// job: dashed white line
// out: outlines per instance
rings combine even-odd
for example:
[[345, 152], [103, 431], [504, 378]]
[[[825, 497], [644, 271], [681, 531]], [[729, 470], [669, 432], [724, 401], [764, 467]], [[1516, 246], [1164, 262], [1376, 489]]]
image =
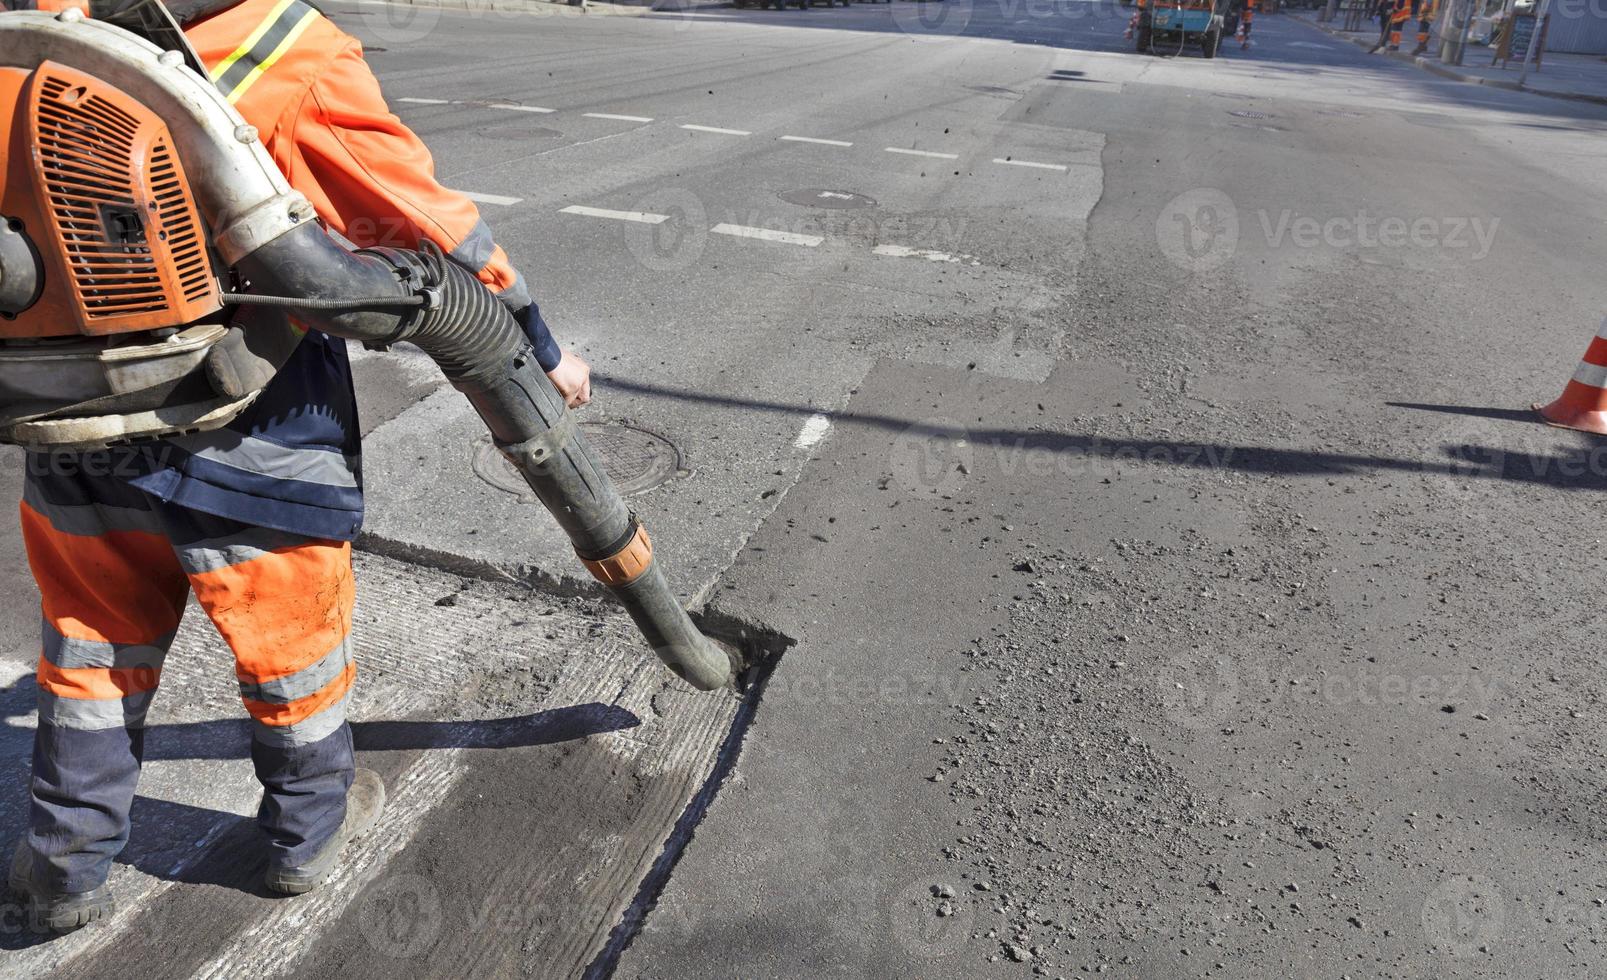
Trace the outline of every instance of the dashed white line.
[[968, 263], [973, 266], [980, 265], [971, 255], [955, 255], [946, 252], [924, 249], [917, 249], [899, 245], [883, 244], [873, 247], [873, 254], [892, 257], [920, 258], [928, 261], [958, 264]]
[[491, 104], [488, 108], [510, 111], [514, 111], [543, 114], [555, 113], [557, 110], [550, 108], [528, 105], [504, 104]]
[[651, 117], [642, 117], [638, 116], [617, 114], [588, 112], [582, 115], [591, 118], [630, 122], [649, 123], [655, 120]]
[[406, 103], [426, 105], [441, 105], [452, 104], [452, 100], [428, 98], [403, 97], [395, 101]]
[[995, 158], [992, 162], [996, 164], [1051, 170], [1065, 172], [1069, 169], [1066, 165], [1036, 162], [1003, 158]]
[[478, 192], [458, 191], [470, 200], [480, 203], [508, 206], [520, 203], [523, 199], [518, 197], [512, 197]]
[[634, 211], [623, 211], [576, 205], [572, 205], [561, 209], [560, 213], [565, 213], [593, 217], [628, 221], [651, 224], [659, 224], [669, 219], [667, 215]]
[[852, 142], [828, 139], [789, 135], [779, 136], [780, 140], [841, 147], [850, 147], [854, 145]]
[[937, 251], [911, 248], [899, 245], [884, 244], [873, 247], [873, 254], [894, 257], [913, 257], [922, 258], [933, 261], [956, 263], [961, 260], [948, 253]]
[[721, 223], [711, 229], [711, 233], [810, 247], [816, 247], [824, 241], [822, 236], [807, 235], [770, 229]]
[[891, 153], [952, 160], [958, 158], [957, 154], [892, 147], [886, 147], [885, 151]]
[[692, 124], [683, 124], [679, 127], [686, 130], [726, 135], [741, 136], [752, 136], [751, 132], [747, 131]]
[[830, 418], [824, 414], [815, 414], [805, 421], [794, 444], [797, 449], [810, 449], [821, 441], [828, 433], [832, 424]]

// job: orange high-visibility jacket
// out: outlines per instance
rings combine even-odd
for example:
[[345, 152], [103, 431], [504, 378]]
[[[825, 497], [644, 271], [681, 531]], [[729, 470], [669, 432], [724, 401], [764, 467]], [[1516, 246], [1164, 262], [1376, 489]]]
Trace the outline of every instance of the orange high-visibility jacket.
[[523, 283], [469, 199], [436, 183], [430, 151], [387, 107], [358, 42], [302, 0], [247, 0], [184, 29], [218, 87], [248, 122], [257, 127], [271, 156], [294, 188], [307, 196], [325, 223], [360, 247], [379, 245], [412, 249], [427, 236], [459, 263], [471, 269], [514, 310], [530, 302]]

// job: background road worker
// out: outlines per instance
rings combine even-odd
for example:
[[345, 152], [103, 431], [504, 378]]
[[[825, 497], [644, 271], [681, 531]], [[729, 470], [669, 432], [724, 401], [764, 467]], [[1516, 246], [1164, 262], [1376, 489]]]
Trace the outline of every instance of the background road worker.
[[1412, 53], [1415, 57], [1425, 54], [1428, 50], [1432, 26], [1437, 12], [1437, 0], [1413, 0], [1414, 15], [1418, 21], [1418, 30], [1416, 36], [1416, 46]]
[[1248, 49], [1251, 43], [1250, 37], [1252, 32], [1255, 9], [1255, 0], [1242, 0], [1242, 9], [1237, 30], [1237, 38], [1240, 43], [1241, 49]]

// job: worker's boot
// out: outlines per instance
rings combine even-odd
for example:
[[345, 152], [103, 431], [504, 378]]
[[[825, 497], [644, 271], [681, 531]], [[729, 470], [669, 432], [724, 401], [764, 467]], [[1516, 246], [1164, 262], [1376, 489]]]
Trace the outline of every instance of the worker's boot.
[[16, 841], [7, 881], [11, 892], [25, 903], [29, 926], [35, 929], [66, 933], [111, 915], [116, 907], [110, 887], [105, 883], [87, 892], [67, 892], [54, 890], [42, 880], [42, 869], [25, 837]]
[[1421, 42], [1413, 49], [1412, 54], [1414, 57], [1424, 55], [1428, 50], [1428, 44], [1425, 42]]
[[271, 859], [265, 877], [266, 887], [274, 892], [287, 895], [299, 895], [312, 891], [336, 865], [346, 845], [362, 836], [374, 826], [383, 810], [386, 794], [384, 784], [376, 772], [364, 769], [357, 769], [347, 793], [345, 815], [340, 825], [328, 841], [308, 859], [297, 865], [286, 864], [277, 856]]

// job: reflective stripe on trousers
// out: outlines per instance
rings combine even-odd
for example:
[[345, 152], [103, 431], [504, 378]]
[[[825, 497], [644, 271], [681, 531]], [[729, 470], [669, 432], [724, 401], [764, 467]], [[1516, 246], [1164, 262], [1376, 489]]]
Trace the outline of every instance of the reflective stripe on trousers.
[[355, 673], [350, 636], [354, 595], [349, 544], [295, 537], [169, 505], [117, 479], [33, 460], [30, 465], [20, 509], [25, 545], [41, 593], [43, 617], [38, 682], [39, 724], [35, 734], [28, 839], [46, 884], [61, 891], [86, 891], [100, 885], [127, 840], [146, 734], [146, 715], [191, 591], [234, 652], [241, 697], [250, 716], [252, 766], [265, 791], [257, 820], [278, 859], [293, 866], [311, 858], [340, 827], [354, 767], [351, 732], [344, 715]]
[[38, 678], [41, 720], [64, 728], [143, 727], [165, 657], [190, 591], [234, 652], [240, 693], [258, 741], [287, 746], [317, 742], [340, 726], [356, 669], [349, 638], [354, 595], [349, 543], [301, 539], [170, 506], [110, 478], [29, 474], [21, 507], [24, 540], [41, 593], [44, 619]]

